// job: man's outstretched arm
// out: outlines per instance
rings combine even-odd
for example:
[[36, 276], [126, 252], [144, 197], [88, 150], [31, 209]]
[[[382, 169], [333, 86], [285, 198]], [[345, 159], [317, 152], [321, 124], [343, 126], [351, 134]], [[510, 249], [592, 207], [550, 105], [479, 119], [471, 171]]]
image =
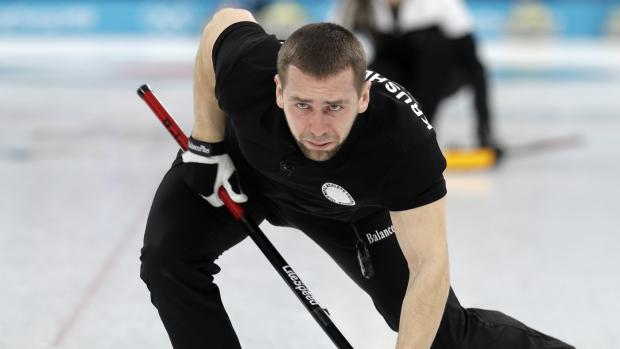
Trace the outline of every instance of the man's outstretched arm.
[[224, 138], [225, 116], [223, 112], [219, 107], [215, 95], [215, 74], [212, 57], [213, 48], [216, 40], [225, 29], [236, 22], [249, 21], [256, 22], [251, 13], [245, 10], [226, 8], [218, 11], [204, 28], [201, 39], [196, 58], [194, 74], [194, 109], [195, 119], [192, 134], [193, 138], [201, 141], [213, 143], [222, 141]]
[[429, 204], [410, 210], [390, 212], [391, 219], [395, 227], [396, 236], [408, 264], [410, 274], [406, 293], [402, 304], [397, 345], [397, 349], [426, 349], [430, 348], [439, 327], [449, 292], [450, 284], [448, 254], [445, 221], [445, 199], [441, 199]]
[[187, 186], [193, 191], [215, 207], [220, 207], [224, 205], [219, 193], [220, 188], [224, 188], [232, 200], [238, 203], [247, 202], [247, 196], [241, 191], [237, 181], [238, 177], [234, 175], [236, 171], [234, 164], [227, 152], [223, 143], [225, 127], [225, 114], [219, 107], [215, 94], [216, 76], [212, 56], [216, 40], [226, 28], [237, 22], [246, 21], [255, 21], [251, 14], [245, 10], [229, 9], [217, 11], [203, 31], [196, 59], [194, 77], [194, 107], [195, 119], [192, 134], [188, 141], [188, 148], [181, 157], [184, 164], [182, 173]]

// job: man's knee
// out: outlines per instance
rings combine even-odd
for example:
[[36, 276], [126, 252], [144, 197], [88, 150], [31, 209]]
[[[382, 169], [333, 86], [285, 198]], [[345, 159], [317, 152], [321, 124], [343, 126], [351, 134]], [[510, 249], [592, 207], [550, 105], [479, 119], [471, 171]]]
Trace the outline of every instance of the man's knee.
[[150, 290], [153, 283], [159, 283], [159, 280], [166, 279], [166, 275], [169, 275], [169, 270], [172, 266], [173, 262], [173, 258], [163, 251], [162, 246], [152, 245], [145, 245], [141, 250], [140, 261], [141, 259], [140, 273], [140, 277], [146, 284]]
[[140, 276], [150, 291], [170, 289], [166, 286], [173, 286], [181, 281], [187, 284], [211, 284], [213, 280], [213, 276], [221, 270], [214, 262], [214, 258], [206, 254], [199, 254], [176, 247], [168, 246], [161, 244], [145, 244], [141, 251], [140, 261], [141, 259]]

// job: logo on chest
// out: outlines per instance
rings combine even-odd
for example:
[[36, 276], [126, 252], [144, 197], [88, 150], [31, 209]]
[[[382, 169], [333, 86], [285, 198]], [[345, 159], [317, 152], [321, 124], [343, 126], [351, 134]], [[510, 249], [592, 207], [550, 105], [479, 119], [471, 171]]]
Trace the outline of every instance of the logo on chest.
[[329, 200], [337, 204], [348, 206], [355, 206], [355, 201], [351, 195], [342, 187], [336, 184], [327, 182], [322, 185], [322, 192], [325, 197]]

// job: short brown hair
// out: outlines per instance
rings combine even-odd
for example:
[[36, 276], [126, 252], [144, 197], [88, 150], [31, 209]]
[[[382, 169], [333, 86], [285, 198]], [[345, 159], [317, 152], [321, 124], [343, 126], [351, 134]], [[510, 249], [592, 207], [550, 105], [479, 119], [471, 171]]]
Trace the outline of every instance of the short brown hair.
[[359, 93], [364, 83], [367, 64], [363, 47], [355, 35], [340, 25], [329, 23], [314, 23], [305, 25], [293, 32], [283, 44], [277, 56], [277, 70], [282, 82], [285, 82], [288, 65], [293, 65], [306, 73], [318, 78], [325, 78], [335, 74], [351, 66], [354, 76], [354, 82]]

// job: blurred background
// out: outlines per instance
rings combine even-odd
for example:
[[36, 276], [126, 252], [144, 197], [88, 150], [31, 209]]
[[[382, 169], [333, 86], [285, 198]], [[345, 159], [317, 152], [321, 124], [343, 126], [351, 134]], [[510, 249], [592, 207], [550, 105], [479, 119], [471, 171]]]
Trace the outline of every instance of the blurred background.
[[[0, 225], [0, 348], [170, 348], [168, 338], [139, 275], [139, 251], [149, 206], [159, 182], [174, 157], [177, 147], [135, 92], [140, 85], [148, 82], [188, 134], [192, 126], [192, 68], [201, 29], [215, 10], [226, 5], [251, 9], [268, 30], [283, 38], [303, 23], [334, 20], [342, 4], [334, 0], [277, 1], [116, 1], [76, 0], [16, 1], [0, 0]], [[494, 138], [504, 155], [499, 165], [448, 170], [448, 226], [453, 287], [464, 306], [502, 310], [533, 327], [582, 348], [620, 349], [620, 312], [619, 199], [620, 157], [620, 0], [470, 0], [463, 2], [472, 20], [478, 58], [485, 68], [488, 107], [492, 114]], [[219, 259], [223, 271], [215, 278], [244, 348], [332, 348], [330, 342], [248, 239]], [[394, 348], [396, 335], [387, 328], [367, 297], [301, 232], [262, 225], [265, 231], [356, 348]], [[442, 148], [476, 146], [476, 114], [471, 102], [474, 89], [459, 85], [441, 99], [434, 122]], [[370, 56], [377, 49], [369, 39], [366, 43]]]

